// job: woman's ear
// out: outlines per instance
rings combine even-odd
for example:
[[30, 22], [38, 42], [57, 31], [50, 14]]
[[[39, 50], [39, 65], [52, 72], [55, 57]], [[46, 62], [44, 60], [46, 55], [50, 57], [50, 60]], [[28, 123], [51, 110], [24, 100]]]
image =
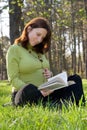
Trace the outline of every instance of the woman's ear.
[[32, 29], [30, 26], [27, 28], [27, 32], [29, 33]]

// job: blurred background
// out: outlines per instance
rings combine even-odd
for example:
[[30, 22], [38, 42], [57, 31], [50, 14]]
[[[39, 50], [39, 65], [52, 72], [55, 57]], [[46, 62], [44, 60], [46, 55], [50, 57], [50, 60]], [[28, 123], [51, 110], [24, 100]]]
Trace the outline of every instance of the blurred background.
[[6, 64], [6, 54], [9, 47], [11, 45], [14, 43], [15, 38], [19, 37], [23, 29], [25, 24], [30, 20], [35, 17], [40, 16], [47, 18], [49, 20], [52, 32], [51, 47], [50, 51], [46, 54], [49, 59], [50, 65], [51, 70], [52, 70], [54, 75], [63, 71], [63, 70], [67, 71], [69, 75], [77, 73], [78, 74], [83, 78], [87, 79], [87, 0], [36, 0], [38, 1], [32, 0], [0, 0], [0, 80], [4, 80], [7, 79]]

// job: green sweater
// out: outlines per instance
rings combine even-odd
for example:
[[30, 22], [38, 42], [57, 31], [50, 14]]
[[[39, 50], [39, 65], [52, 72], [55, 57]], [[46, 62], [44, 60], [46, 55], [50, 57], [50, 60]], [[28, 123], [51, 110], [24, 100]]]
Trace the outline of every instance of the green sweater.
[[42, 62], [39, 60], [38, 55], [38, 54], [34, 52], [36, 51], [32, 51], [29, 47], [29, 50], [27, 50], [21, 46], [14, 44], [15, 45], [11, 45], [8, 50], [6, 57], [6, 61], [7, 69], [8, 80], [10, 81], [11, 85], [17, 89], [18, 89], [24, 86], [25, 85], [30, 83], [36, 85], [37, 87], [46, 81], [46, 80], [43, 74], [43, 69], [45, 68], [49, 68], [49, 63], [45, 56], [45, 55], [40, 54], [40, 56], [42, 60]]

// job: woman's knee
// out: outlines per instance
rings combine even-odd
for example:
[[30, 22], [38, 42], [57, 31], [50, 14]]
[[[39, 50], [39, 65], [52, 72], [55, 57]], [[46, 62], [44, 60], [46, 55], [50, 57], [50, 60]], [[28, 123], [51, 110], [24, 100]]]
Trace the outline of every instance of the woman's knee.
[[15, 98], [14, 102], [15, 106], [23, 106], [24, 103], [23, 98], [23, 92], [19, 90], [16, 95]]
[[37, 88], [37, 87], [31, 84], [25, 86], [21, 89], [20, 89], [16, 95], [15, 100], [15, 104], [16, 106], [21, 105], [23, 106], [25, 104], [30, 103], [28, 104], [37, 103], [40, 98], [42, 98], [42, 94], [40, 92]]
[[77, 86], [78, 88], [82, 89], [83, 88], [82, 81], [81, 77], [79, 75], [75, 74], [73, 75], [72, 75], [68, 77], [68, 81], [73, 80]]

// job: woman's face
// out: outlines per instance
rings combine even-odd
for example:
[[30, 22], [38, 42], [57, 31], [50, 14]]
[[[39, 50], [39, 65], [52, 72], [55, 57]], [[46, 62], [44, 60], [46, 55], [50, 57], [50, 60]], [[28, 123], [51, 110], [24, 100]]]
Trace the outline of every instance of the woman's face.
[[46, 36], [47, 34], [47, 30], [43, 28], [32, 28], [34, 29], [30, 29], [28, 30], [28, 34], [29, 44], [32, 46], [34, 46], [41, 43]]

